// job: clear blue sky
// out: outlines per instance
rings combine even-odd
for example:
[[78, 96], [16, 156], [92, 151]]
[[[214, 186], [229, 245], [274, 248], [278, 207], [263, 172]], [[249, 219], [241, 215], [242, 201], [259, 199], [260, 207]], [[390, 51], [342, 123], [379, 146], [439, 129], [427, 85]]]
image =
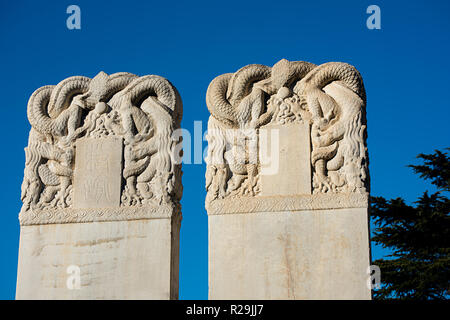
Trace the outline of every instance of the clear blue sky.
[[[219, 74], [233, 72], [250, 63], [272, 65], [282, 58], [309, 61], [318, 64], [330, 61], [344, 61], [356, 66], [363, 76], [367, 93], [368, 140], [372, 194], [390, 198], [400, 196], [411, 202], [426, 189], [433, 190], [429, 184], [418, 179], [406, 165], [415, 162], [415, 155], [450, 146], [449, 139], [450, 11], [450, 1], [366, 1], [362, 0], [348, 1], [262, 1], [135, 1], [75, 1], [1, 1], [0, 6], [0, 40], [1, 73], [0, 86], [2, 118], [3, 155], [0, 159], [0, 166], [3, 170], [0, 200], [3, 206], [0, 218], [0, 299], [14, 299], [15, 291], [19, 233], [20, 186], [23, 178], [24, 152], [30, 127], [26, 117], [26, 104], [31, 93], [40, 86], [56, 83], [71, 75], [95, 76], [100, 70], [110, 73], [125, 71], [140, 75], [155, 74], [168, 78], [180, 91], [184, 106], [182, 126], [192, 132], [194, 120], [203, 121], [204, 129], [209, 114], [204, 100], [208, 83]], [[181, 230], [180, 299], [207, 299], [207, 216], [204, 207], [204, 165], [184, 165], [183, 221]], [[71, 3], [81, 7], [81, 30], [67, 30], [66, 25], [66, 9]], [[381, 9], [381, 30], [367, 30], [366, 25], [366, 7], [376, 3]], [[374, 258], [380, 257], [384, 251], [374, 247]]]

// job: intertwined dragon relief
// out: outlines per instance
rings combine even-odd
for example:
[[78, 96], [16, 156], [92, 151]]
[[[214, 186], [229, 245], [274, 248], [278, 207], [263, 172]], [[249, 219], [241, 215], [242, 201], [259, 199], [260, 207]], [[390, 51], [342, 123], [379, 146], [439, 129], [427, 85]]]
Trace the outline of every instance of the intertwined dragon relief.
[[365, 194], [369, 191], [368, 158], [366, 144], [366, 117], [365, 113], [366, 99], [364, 86], [360, 73], [351, 65], [339, 62], [331, 62], [317, 66], [311, 63], [300, 61], [291, 62], [283, 59], [272, 67], [256, 64], [246, 66], [234, 73], [223, 74], [214, 79], [209, 85], [206, 98], [207, 106], [211, 114], [208, 125], [208, 149], [206, 178], [207, 204], [216, 199], [234, 198], [238, 199], [260, 195], [259, 175], [261, 159], [251, 160], [251, 141], [258, 141], [261, 129], [271, 125], [282, 125], [299, 123], [308, 124], [310, 130], [311, 152], [310, 156], [312, 173], [311, 182], [313, 194]]
[[173, 152], [178, 141], [172, 140], [172, 132], [179, 127], [182, 115], [182, 103], [176, 88], [167, 80], [159, 76], [151, 75], [139, 77], [133, 74], [124, 72], [107, 75], [103, 71], [92, 79], [81, 76], [70, 77], [53, 86], [45, 86], [38, 89], [32, 94], [28, 102], [27, 115], [31, 126], [28, 145], [25, 149], [26, 163], [21, 198], [23, 202], [20, 216], [25, 216], [28, 211], [39, 211], [73, 208], [73, 182], [77, 139], [86, 138], [100, 139], [110, 137], [120, 137], [123, 141], [123, 159], [122, 184], [120, 207], [154, 206], [170, 203], [178, 204], [182, 194], [181, 175], [181, 164], [174, 161]]

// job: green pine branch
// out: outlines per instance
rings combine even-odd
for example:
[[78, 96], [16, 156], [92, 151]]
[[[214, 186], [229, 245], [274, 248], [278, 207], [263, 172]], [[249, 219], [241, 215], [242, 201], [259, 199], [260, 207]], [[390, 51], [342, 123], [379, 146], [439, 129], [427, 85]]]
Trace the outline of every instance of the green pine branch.
[[439, 191], [430, 195], [426, 192], [412, 205], [407, 205], [403, 199], [399, 198], [387, 200], [382, 197], [371, 197], [371, 218], [376, 227], [371, 241], [393, 252], [385, 258], [372, 262], [380, 267], [382, 284], [381, 289], [374, 291], [374, 299], [413, 299], [418, 300], [441, 299], [448, 299], [450, 292], [450, 202], [445, 193], [450, 190], [450, 162], [446, 152], [436, 150], [434, 154], [429, 155], [421, 154], [417, 158], [422, 159], [423, 165], [409, 165], [421, 178], [431, 180], [431, 183], [438, 187]]

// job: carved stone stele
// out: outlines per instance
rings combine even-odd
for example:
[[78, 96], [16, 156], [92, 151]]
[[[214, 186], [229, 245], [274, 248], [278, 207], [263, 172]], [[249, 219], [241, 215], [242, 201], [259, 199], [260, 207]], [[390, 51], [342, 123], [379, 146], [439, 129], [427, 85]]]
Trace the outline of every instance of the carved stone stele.
[[271, 67], [255, 64], [246, 66], [233, 73], [222, 74], [211, 82], [207, 90], [206, 103], [211, 114], [208, 125], [208, 149], [206, 179], [206, 206], [209, 217], [209, 294], [211, 299], [334, 299], [343, 298], [370, 299], [371, 294], [366, 285], [369, 262], [368, 208], [369, 186], [368, 161], [366, 142], [366, 95], [361, 75], [352, 65], [339, 62], [325, 63], [319, 66], [303, 61], [292, 62], [283, 59]]
[[[17, 293], [17, 298], [81, 299], [132, 298], [163, 299], [176, 298], [178, 293], [178, 236], [181, 218], [180, 201], [182, 193], [181, 176], [181, 164], [176, 153], [181, 142], [173, 139], [172, 133], [179, 128], [182, 115], [182, 102], [176, 89], [167, 79], [154, 75], [140, 76], [123, 72], [109, 75], [101, 72], [91, 79], [81, 76], [70, 77], [54, 85], [41, 87], [32, 94], [28, 102], [27, 115], [31, 126], [28, 145], [25, 149], [26, 160], [22, 190], [22, 208], [19, 215], [21, 230]], [[67, 268], [72, 265], [80, 268], [81, 290], [71, 290], [66, 287]]]

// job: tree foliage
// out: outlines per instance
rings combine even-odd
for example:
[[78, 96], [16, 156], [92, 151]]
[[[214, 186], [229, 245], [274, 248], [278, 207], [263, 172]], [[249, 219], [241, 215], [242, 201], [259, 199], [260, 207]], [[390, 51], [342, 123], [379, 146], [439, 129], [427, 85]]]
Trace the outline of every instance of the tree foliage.
[[423, 300], [448, 298], [450, 287], [450, 202], [447, 196], [450, 189], [450, 163], [447, 153], [436, 150], [434, 154], [419, 154], [418, 158], [423, 161], [423, 165], [409, 165], [420, 177], [428, 180], [439, 189], [431, 195], [426, 190], [413, 206], [407, 205], [403, 199], [399, 198], [387, 200], [382, 197], [371, 197], [371, 217], [376, 227], [371, 240], [379, 245], [390, 250], [391, 254], [384, 259], [378, 259], [372, 263], [380, 267], [382, 287], [374, 292], [374, 299], [412, 299]]

